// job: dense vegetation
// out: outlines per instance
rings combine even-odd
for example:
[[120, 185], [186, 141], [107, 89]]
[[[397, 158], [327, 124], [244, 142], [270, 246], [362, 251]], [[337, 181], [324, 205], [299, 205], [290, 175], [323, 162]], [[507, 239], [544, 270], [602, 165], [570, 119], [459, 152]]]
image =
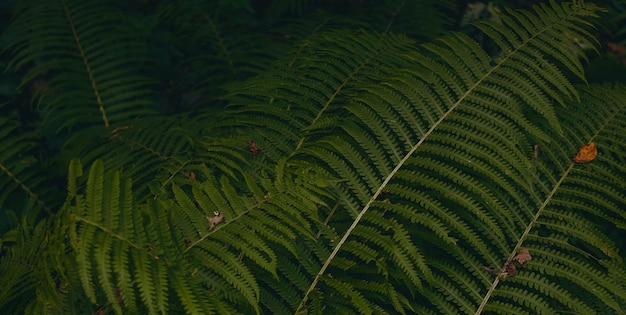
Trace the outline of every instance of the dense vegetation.
[[5, 314], [457, 314], [626, 314], [626, 100], [624, 1], [572, 2], [500, 1], [470, 4], [461, 1], [357, 0], [181, 0], [175, 1], [21, 0], [2, 2], [0, 118], [0, 313]]

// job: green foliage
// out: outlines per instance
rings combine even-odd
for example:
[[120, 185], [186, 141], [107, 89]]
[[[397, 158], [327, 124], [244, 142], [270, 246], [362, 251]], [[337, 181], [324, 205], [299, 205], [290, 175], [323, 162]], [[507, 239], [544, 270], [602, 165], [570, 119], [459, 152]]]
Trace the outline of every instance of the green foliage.
[[[5, 36], [10, 38], [9, 47], [14, 50], [10, 66], [25, 70], [23, 84], [36, 82], [35, 100], [40, 108], [44, 133], [50, 136], [63, 132], [69, 132], [101, 126], [107, 127], [140, 115], [151, 115], [157, 110], [147, 96], [151, 93], [150, 80], [140, 72], [150, 61], [147, 57], [143, 38], [123, 23], [123, 15], [114, 8], [95, 1], [33, 1], [18, 1], [14, 10], [14, 19]], [[72, 132], [70, 138], [79, 136]], [[107, 33], [106, 37], [94, 36]]]
[[26, 182], [34, 186], [40, 183], [42, 179], [29, 166], [35, 163], [34, 159], [20, 156], [25, 152], [27, 152], [32, 149], [33, 143], [29, 138], [29, 134], [19, 134], [18, 130], [20, 126], [15, 120], [15, 116], [11, 115], [7, 115], [0, 118], [0, 140], [5, 148], [0, 155], [0, 169], [4, 175], [0, 184], [0, 188], [2, 192], [0, 195], [0, 204], [5, 204], [9, 196], [13, 195], [15, 198], [15, 191], [21, 188], [25, 192], [42, 206], [45, 206], [34, 191], [26, 185]]
[[19, 313], [23, 307], [23, 302], [36, 299], [35, 289], [37, 289], [38, 277], [42, 275], [41, 270], [37, 268], [38, 251], [40, 251], [45, 243], [46, 233], [46, 222], [42, 221], [34, 227], [29, 224], [24, 224], [21, 227], [3, 235], [0, 245], [0, 252], [2, 256], [0, 263], [0, 277], [3, 281], [2, 289], [0, 289], [0, 302], [3, 312], [8, 313]]
[[[0, 308], [3, 314], [155, 314], [159, 313], [218, 314], [440, 314], [462, 313], [533, 314], [548, 313], [604, 314], [626, 312], [626, 271], [621, 236], [626, 228], [626, 85], [585, 84], [586, 48], [600, 49], [591, 26], [600, 7], [582, 2], [541, 4], [530, 10], [506, 10], [496, 19], [474, 22], [481, 41], [453, 31], [422, 44], [417, 41], [435, 37], [447, 22], [440, 18], [429, 33], [406, 31], [403, 14], [416, 11], [416, 5], [392, 0], [394, 16], [380, 18], [385, 7], [372, 4], [348, 17], [326, 12], [306, 13], [322, 1], [281, 1], [274, 10], [305, 15], [301, 18], [265, 29], [263, 19], [252, 20], [250, 2], [165, 1], [141, 18], [131, 15], [148, 9], [139, 4], [26, 0], [16, 3], [13, 22], [5, 33], [13, 67], [23, 73], [23, 86], [45, 81], [32, 92], [38, 107], [37, 125], [25, 129], [14, 110], [0, 117], [0, 208], [22, 206], [26, 211], [13, 213], [19, 226], [3, 232], [0, 242]], [[39, 138], [47, 138], [69, 165], [64, 203], [57, 204], [39, 195], [48, 191], [33, 164]], [[592, 142], [598, 146], [598, 157], [585, 165], [571, 161], [580, 146]], [[37, 223], [23, 212], [42, 215], [41, 208], [51, 211]], [[175, 73], [167, 84], [150, 72]], [[248, 23], [261, 30], [237, 37], [237, 30], [250, 30]], [[525, 248], [533, 259], [522, 262], [516, 257]], [[17, 191], [23, 199], [9, 200]]]
[[[49, 213], [57, 200], [55, 196], [58, 192], [54, 187], [47, 186], [51, 179], [41, 175], [42, 167], [34, 155], [36, 143], [34, 134], [18, 121], [18, 116], [13, 110], [0, 116], [0, 142], [2, 146], [0, 153], [0, 199], [0, 230], [4, 231], [16, 227], [23, 219], [27, 219], [33, 225], [42, 210]], [[10, 106], [0, 106], [0, 111]]]

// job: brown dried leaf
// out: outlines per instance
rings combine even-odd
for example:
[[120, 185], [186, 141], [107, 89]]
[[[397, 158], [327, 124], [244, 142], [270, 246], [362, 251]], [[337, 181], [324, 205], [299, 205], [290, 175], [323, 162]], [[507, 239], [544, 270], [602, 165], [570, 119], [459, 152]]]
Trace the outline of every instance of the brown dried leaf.
[[505, 269], [508, 276], [515, 276], [515, 275], [517, 272], [515, 265], [511, 262], [507, 262], [505, 265]]
[[[504, 267], [497, 276], [499, 280], [500, 279], [504, 279], [508, 277], [512, 277], [516, 275], [517, 271], [516, 267], [513, 262], [514, 261], [510, 261], [505, 263]], [[482, 267], [484, 268], [488, 270], [486, 267]]]
[[248, 144], [249, 150], [252, 154], [254, 158], [257, 154], [258, 154], [260, 150], [257, 146], [254, 141], [250, 139], [249, 141], [248, 139]]
[[522, 265], [526, 262], [532, 259], [532, 257], [530, 254], [528, 249], [521, 249], [518, 253], [513, 259], [513, 261], [515, 261]]

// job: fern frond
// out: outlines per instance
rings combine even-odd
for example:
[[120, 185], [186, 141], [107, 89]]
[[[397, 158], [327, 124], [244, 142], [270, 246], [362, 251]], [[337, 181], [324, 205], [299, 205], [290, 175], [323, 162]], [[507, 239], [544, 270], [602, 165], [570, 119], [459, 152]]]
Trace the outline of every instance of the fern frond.
[[[587, 20], [600, 9], [584, 2], [538, 5], [533, 12], [508, 10], [497, 22], [479, 22], [474, 25], [496, 44], [496, 52], [488, 52], [468, 36], [455, 33], [422, 46], [405, 36], [390, 33], [403, 10], [384, 24], [379, 16], [374, 27], [385, 25], [382, 32], [326, 29], [337, 21], [306, 24], [293, 39], [284, 38], [277, 46], [298, 40], [292, 49], [245, 60], [260, 51], [246, 48], [247, 35], [228, 41], [229, 21], [215, 19], [215, 3], [184, 1], [159, 8], [160, 20], [177, 31], [190, 30], [177, 44], [186, 49], [206, 48], [210, 55], [197, 58], [199, 64], [220, 61], [214, 77], [195, 86], [220, 95], [223, 81], [259, 74], [230, 86], [228, 116], [206, 110], [195, 117], [130, 118], [153, 113], [144, 91], [150, 84], [141, 73], [148, 57], [123, 34], [114, 34], [97, 43], [105, 25], [123, 20], [122, 14], [96, 16], [99, 6], [67, 0], [31, 8], [29, 0], [20, 3], [11, 33], [24, 34], [12, 42], [13, 66], [27, 68], [26, 81], [46, 76], [51, 88], [40, 96], [46, 131], [64, 132], [78, 128], [87, 145], [71, 141], [63, 147], [74, 149], [92, 166], [85, 173], [78, 159], [70, 163], [65, 206], [35, 229], [1, 235], [0, 272], [16, 292], [0, 290], [1, 310], [37, 314], [142, 313], [279, 314], [372, 313], [381, 314], [492, 313], [515, 314], [553, 313], [620, 314], [626, 310], [626, 267], [620, 238], [626, 228], [625, 86], [577, 86], [574, 82], [584, 80], [584, 53], [572, 40], [594, 45]], [[30, 147], [17, 141], [17, 124], [0, 124], [0, 140], [8, 139], [8, 150], [0, 150], [0, 165], [14, 165]], [[585, 165], [572, 162], [580, 145], [592, 142], [598, 146], [598, 157]], [[533, 257], [528, 261], [516, 258], [523, 248]], [[37, 43], [40, 35], [48, 33], [53, 42]], [[177, 16], [197, 3], [201, 5], [191, 14]], [[3, 180], [0, 176], [0, 187], [22, 188]], [[194, 66], [195, 55], [182, 63]], [[407, 10], [419, 4], [405, 3]]]
[[80, 130], [94, 126], [107, 126], [125, 121], [140, 115], [150, 115], [156, 112], [153, 104], [146, 97], [150, 92], [150, 80], [141, 73], [148, 58], [142, 44], [134, 34], [124, 27], [122, 13], [110, 6], [104, 6], [96, 1], [84, 2], [70, 1], [34, 1], [24, 0], [17, 3], [14, 12], [14, 19], [8, 31], [14, 41], [10, 42], [8, 47], [14, 55], [10, 65], [26, 71], [22, 84], [27, 84], [34, 80], [42, 80], [46, 82], [46, 88], [37, 92], [36, 100], [40, 105], [45, 130], [52, 135], [65, 130]]
[[[310, 145], [304, 145], [301, 152], [325, 162], [335, 177], [346, 179], [354, 200], [359, 200], [362, 205], [358, 215], [352, 215], [351, 223], [339, 220], [330, 223], [346, 231], [306, 292], [311, 292], [326, 271], [331, 261], [340, 250], [344, 250], [343, 259], [351, 256], [342, 246], [350, 236], [364, 243], [380, 245], [380, 250], [393, 258], [398, 248], [410, 248], [398, 238], [387, 244], [381, 242], [386, 236], [379, 224], [386, 221], [384, 217], [373, 213], [386, 213], [382, 198], [399, 208], [410, 207], [437, 220], [431, 227], [446, 225], [455, 241], [446, 240], [429, 244], [415, 234], [407, 240], [420, 250], [409, 259], [398, 255], [390, 269], [398, 268], [419, 290], [431, 290], [430, 285], [423, 287], [417, 283], [441, 271], [424, 268], [429, 256], [420, 257], [428, 249], [449, 257], [476, 275], [485, 275], [484, 266], [502, 266], [519, 248], [517, 243], [535, 214], [542, 195], [535, 195], [531, 162], [525, 149], [532, 147], [532, 139], [549, 139], [543, 120], [557, 131], [561, 130], [553, 102], [564, 104], [566, 99], [578, 99], [577, 90], [567, 77], [573, 75], [581, 78], [580, 49], [564, 50], [555, 45], [548, 46], [544, 44], [558, 34], [575, 34], [581, 38], [589, 35], [581, 18], [590, 15], [598, 8], [590, 4], [554, 4], [535, 7], [535, 14], [542, 23], [535, 25], [526, 18], [534, 14], [518, 11], [509, 15], [507, 22], [524, 26], [515, 30], [499, 25], [497, 33], [491, 32], [495, 25], [485, 23], [476, 25], [500, 43], [502, 54], [493, 60], [469, 37], [457, 33], [425, 46], [418, 52], [404, 52], [408, 62], [400, 72], [380, 76], [382, 82], [361, 82], [357, 94], [347, 85], [336, 90], [327, 103], [352, 97], [345, 108], [349, 114], [345, 120], [336, 124], [333, 128], [345, 130], [343, 134], [324, 137], [323, 130], [317, 130]], [[460, 294], [481, 292], [488, 282], [479, 283], [469, 282], [461, 289], [453, 289]], [[557, 49], [568, 57], [551, 59], [552, 51]], [[470, 301], [468, 311], [481, 303], [475, 295]], [[460, 251], [456, 248], [472, 248], [473, 255]], [[598, 244], [606, 240], [588, 238], [588, 242]], [[328, 82], [339, 73], [328, 72]], [[567, 42], [568, 38], [562, 35], [556, 42]], [[383, 235], [371, 236], [374, 231], [381, 231]], [[419, 275], [411, 277], [413, 270], [419, 270]], [[402, 228], [389, 233], [402, 233]], [[436, 234], [445, 235], [437, 228]], [[332, 115], [321, 111], [319, 115]], [[298, 127], [294, 120], [291, 126]]]
[[[391, 55], [409, 47], [411, 41], [401, 36], [387, 36], [348, 32], [338, 32], [334, 34], [319, 34], [294, 58], [290, 57], [276, 63], [273, 71], [261, 76], [250, 79], [242, 88], [232, 92], [229, 98], [231, 111], [238, 117], [234, 124], [241, 126], [265, 126], [251, 130], [245, 129], [262, 150], [262, 154], [272, 161], [276, 161], [282, 157], [295, 154], [308, 137], [314, 136], [317, 132], [308, 131], [320, 118], [336, 114], [340, 108], [335, 98], [348, 88], [377, 79], [370, 77], [381, 67], [395, 68]], [[360, 41], [352, 40], [353, 36], [359, 36]], [[313, 44], [314, 50], [305, 49]]]
[[[551, 145], [541, 144], [542, 152], [536, 162], [538, 179], [543, 189], [544, 200], [518, 242], [513, 252], [522, 246], [528, 247], [538, 255], [528, 267], [536, 270], [528, 271], [537, 277], [542, 277], [542, 287], [553, 287], [551, 297], [564, 304], [556, 308], [557, 313], [569, 309], [584, 313], [600, 313], [602, 308], [617, 312], [623, 310], [626, 294], [622, 279], [607, 278], [604, 261], [619, 263], [624, 269], [623, 258], [616, 251], [614, 241], [606, 233], [611, 231], [600, 231], [597, 226], [613, 226], [617, 229], [624, 229], [624, 199], [623, 189], [614, 190], [615, 185], [623, 187], [623, 166], [616, 167], [612, 157], [607, 157], [607, 163], [603, 163], [602, 157], [588, 165], [578, 165], [571, 161], [581, 143], [600, 142], [603, 138], [608, 140], [607, 147], [614, 148], [614, 141], [620, 142], [621, 133], [615, 133], [615, 127], [623, 128], [622, 118], [624, 111], [622, 87], [597, 87], [583, 90], [582, 104], [570, 104], [569, 110], [559, 112], [559, 116], [565, 123], [565, 135], [556, 137]], [[613, 102], [597, 104], [595, 99], [602, 94], [613, 98]], [[506, 291], [507, 283], [493, 292], [494, 297], [499, 290]], [[509, 296], [514, 302], [521, 302], [524, 298]], [[487, 294], [481, 306], [485, 305], [491, 294]], [[599, 172], [587, 171], [586, 168], [598, 168]], [[493, 288], [499, 283], [496, 279], [491, 287]], [[549, 238], [540, 235], [550, 232]], [[610, 175], [605, 167], [611, 167]], [[553, 148], [555, 142], [561, 145]]]
[[22, 216], [29, 216], [31, 222], [35, 222], [39, 212], [43, 210], [50, 213], [57, 200], [51, 195], [55, 194], [54, 187], [50, 187], [46, 177], [41, 175], [40, 165], [33, 155], [33, 149], [35, 145], [35, 135], [23, 131], [14, 114], [0, 116], [0, 209], [3, 209], [2, 232], [15, 227], [20, 223]]
[[[197, 272], [210, 288], [228, 300], [252, 307], [241, 310], [261, 312], [257, 305], [270, 305], [260, 296], [267, 294], [269, 299], [281, 298], [282, 293], [294, 292], [281, 281], [286, 276], [299, 285], [298, 291], [303, 291], [308, 281], [304, 273], [298, 271], [297, 263], [289, 257], [303, 257], [302, 246], [315, 239], [314, 232], [318, 223], [316, 214], [318, 207], [323, 206], [326, 196], [308, 182], [294, 183], [294, 176], [285, 170], [286, 166], [284, 161], [276, 167], [274, 179], [266, 177], [255, 184], [251, 176], [243, 174], [250, 190], [246, 191], [233, 185], [229, 179], [223, 175], [218, 178], [208, 168], [198, 169], [198, 177], [203, 179], [182, 184], [172, 183], [172, 190], [176, 203], [174, 218], [188, 245], [186, 250], [196, 264]], [[263, 286], [270, 286], [273, 290], [261, 290], [257, 279], [263, 279]], [[319, 262], [319, 258], [315, 257], [310, 269], [314, 270]], [[222, 217], [216, 224], [211, 223], [218, 216]], [[317, 255], [327, 255], [326, 251]]]
[[[91, 167], [84, 191], [79, 189], [66, 203], [64, 210], [66, 222], [61, 219], [61, 224], [68, 226], [71, 248], [75, 253], [69, 257], [74, 258], [82, 289], [93, 305], [99, 305], [100, 309], [109, 308], [120, 314], [130, 310], [145, 312], [150, 314], [165, 313], [180, 306], [187, 310], [207, 310], [212, 308], [207, 302], [207, 292], [198, 278], [194, 278], [189, 270], [181, 267], [188, 264], [186, 255], [182, 252], [184, 244], [181, 235], [170, 226], [173, 222], [171, 204], [164, 201], [148, 201], [143, 204], [135, 204], [131, 187], [131, 180], [122, 176], [119, 171], [105, 171], [103, 161], [97, 160]], [[80, 162], [72, 161], [73, 176], [80, 176]], [[77, 177], [70, 177], [70, 187], [77, 187]]]
[[46, 229], [47, 221], [43, 220], [32, 229], [26, 224], [2, 235], [2, 242], [0, 245], [0, 277], [3, 281], [3, 285], [0, 289], [0, 312], [7, 314], [14, 314], [23, 313], [28, 303], [36, 297], [36, 290], [41, 272], [38, 266], [38, 262], [41, 258], [40, 251], [46, 246]]
[[246, 78], [264, 72], [272, 61], [285, 53], [291, 43], [285, 38], [268, 35], [258, 31], [262, 26], [256, 21], [249, 3], [221, 3], [191, 0], [184, 1], [164, 3], [158, 10], [159, 19], [172, 33], [170, 43], [183, 55], [178, 64], [170, 64], [168, 71], [177, 73], [184, 69], [185, 76], [181, 82], [174, 82], [181, 85], [183, 94], [181, 102], [197, 107], [208, 107], [213, 114], [217, 104], [215, 96], [224, 94], [223, 84]]
[[184, 116], [168, 118], [160, 117], [151, 117], [121, 125], [109, 130], [102, 130], [88, 145], [81, 145], [79, 153], [83, 161], [90, 163], [99, 159], [107, 161], [106, 165], [111, 169], [119, 169], [132, 178], [134, 185], [133, 189], [138, 196], [147, 196], [150, 188], [156, 188], [155, 179], [161, 179], [163, 183], [169, 178], [176, 177], [187, 177], [193, 164], [192, 154], [195, 143], [193, 139], [197, 134], [197, 128], [193, 122]]

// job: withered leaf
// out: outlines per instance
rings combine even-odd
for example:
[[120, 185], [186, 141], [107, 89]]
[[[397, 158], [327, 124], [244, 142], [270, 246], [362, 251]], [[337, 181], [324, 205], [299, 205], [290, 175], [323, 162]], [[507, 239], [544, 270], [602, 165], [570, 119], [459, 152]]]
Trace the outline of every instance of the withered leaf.
[[597, 154], [598, 154], [596, 145], [593, 143], [590, 143], [580, 146], [579, 150], [576, 155], [573, 159], [573, 162], [578, 163], [586, 163], [590, 162], [596, 158]]
[[517, 270], [515, 266], [512, 262], [506, 262], [504, 266], [504, 269], [497, 275], [498, 279], [504, 279], [510, 276], [510, 277], [514, 276], [517, 272]]
[[494, 269], [486, 266], [483, 266], [483, 270], [484, 269], [490, 273], [495, 276], [497, 276], [497, 273], [493, 270]]
[[254, 157], [258, 154], [260, 150], [257, 146], [254, 141], [250, 139], [249, 141], [248, 139], [248, 145], [249, 149], [253, 156]]
[[207, 219], [210, 225], [210, 227], [209, 231], [213, 231], [218, 224], [222, 222], [223, 222], [224, 218], [222, 214], [217, 211], [214, 212], [215, 216], [213, 217], [207, 217]]
[[508, 276], [515, 276], [515, 275], [517, 272], [515, 265], [511, 262], [507, 262], [505, 265], [505, 269]]
[[515, 261], [522, 265], [526, 262], [532, 259], [532, 257], [530, 254], [528, 249], [521, 249], [518, 253], [513, 259], [513, 261]]

